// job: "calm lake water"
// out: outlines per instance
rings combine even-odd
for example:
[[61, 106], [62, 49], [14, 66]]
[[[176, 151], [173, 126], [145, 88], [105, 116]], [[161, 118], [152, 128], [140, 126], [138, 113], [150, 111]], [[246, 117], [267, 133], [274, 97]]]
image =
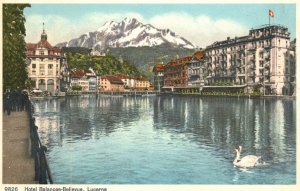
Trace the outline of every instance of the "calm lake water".
[[[42, 141], [48, 148], [48, 158], [55, 183], [90, 184], [296, 184], [296, 100], [228, 98], [202, 97], [172, 96], [132, 97], [127, 98], [117, 97], [91, 96], [70, 97], [55, 99], [37, 100], [33, 101], [35, 110], [36, 124], [39, 128], [39, 133]], [[267, 164], [266, 166], [249, 169], [242, 169], [234, 167], [232, 163], [235, 157], [234, 149], [237, 144], [243, 145], [242, 155], [260, 155]]]

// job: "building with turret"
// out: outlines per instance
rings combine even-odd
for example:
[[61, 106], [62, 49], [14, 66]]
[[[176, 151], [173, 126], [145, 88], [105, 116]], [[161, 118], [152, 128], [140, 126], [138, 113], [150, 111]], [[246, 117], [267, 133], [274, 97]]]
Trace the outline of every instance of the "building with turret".
[[60, 48], [54, 47], [47, 41], [47, 35], [44, 29], [43, 30], [40, 41], [37, 43], [26, 43], [26, 54], [28, 61], [29, 59], [29, 64], [27, 68], [28, 72], [29, 79], [31, 80], [31, 86], [33, 89], [37, 89], [50, 92], [52, 95], [57, 94], [60, 92], [64, 92], [67, 90], [69, 81], [69, 75], [67, 62], [65, 58], [62, 54]]

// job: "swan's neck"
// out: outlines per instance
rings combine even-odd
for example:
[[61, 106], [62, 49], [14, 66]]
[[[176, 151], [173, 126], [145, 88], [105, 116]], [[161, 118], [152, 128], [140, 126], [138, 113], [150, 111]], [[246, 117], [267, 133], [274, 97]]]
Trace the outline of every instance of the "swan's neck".
[[240, 161], [240, 152], [237, 151], [236, 153], [236, 157], [234, 161], [234, 163], [236, 163]]

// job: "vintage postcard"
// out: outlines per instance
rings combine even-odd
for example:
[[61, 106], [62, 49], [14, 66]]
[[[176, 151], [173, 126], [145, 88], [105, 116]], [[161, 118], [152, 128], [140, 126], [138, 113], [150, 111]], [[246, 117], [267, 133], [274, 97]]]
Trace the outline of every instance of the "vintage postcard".
[[205, 1], [176, 1], [171, 3], [164, 1], [142, 2], [135, 1], [121, 2], [50, 1], [46, 3], [38, 1], [5, 1], [1, 3], [2, 29], [2, 116], [2, 174], [1, 189], [7, 191], [103, 191], [128, 190], [298, 190], [297, 155], [299, 136], [296, 119], [297, 80], [297, 17], [300, 3], [290, 0], [286, 1], [248, 1], [244, 2], [226, 1], [215, 2]]

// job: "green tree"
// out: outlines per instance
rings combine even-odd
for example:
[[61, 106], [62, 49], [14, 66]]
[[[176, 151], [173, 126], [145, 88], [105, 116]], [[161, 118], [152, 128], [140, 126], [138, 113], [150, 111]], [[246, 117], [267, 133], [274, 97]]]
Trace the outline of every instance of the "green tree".
[[26, 44], [24, 38], [26, 34], [25, 25], [24, 27], [25, 22], [25, 18], [23, 12], [26, 7], [30, 7], [30, 4], [3, 4], [3, 11], [2, 9], [3, 15], [3, 86], [4, 90], [8, 88], [16, 88], [18, 87], [23, 88], [26, 86], [25, 83], [28, 78], [27, 70], [26, 55], [25, 53], [26, 49]]
[[74, 85], [73, 87], [72, 85], [72, 90], [75, 91], [81, 91], [82, 90], [82, 86], [78, 85]]
[[132, 76], [137, 76], [141, 75], [141, 73], [137, 68], [137, 67], [127, 61], [122, 61], [122, 62], [115, 57], [110, 53], [109, 53], [105, 56], [92, 56], [80, 52], [76, 52], [76, 49], [72, 49], [72, 52], [67, 49], [66, 48], [67, 58], [68, 62], [71, 69], [75, 68], [80, 69], [87, 69], [91, 67], [92, 68], [97, 72], [97, 74], [101, 75], [126, 74]]

